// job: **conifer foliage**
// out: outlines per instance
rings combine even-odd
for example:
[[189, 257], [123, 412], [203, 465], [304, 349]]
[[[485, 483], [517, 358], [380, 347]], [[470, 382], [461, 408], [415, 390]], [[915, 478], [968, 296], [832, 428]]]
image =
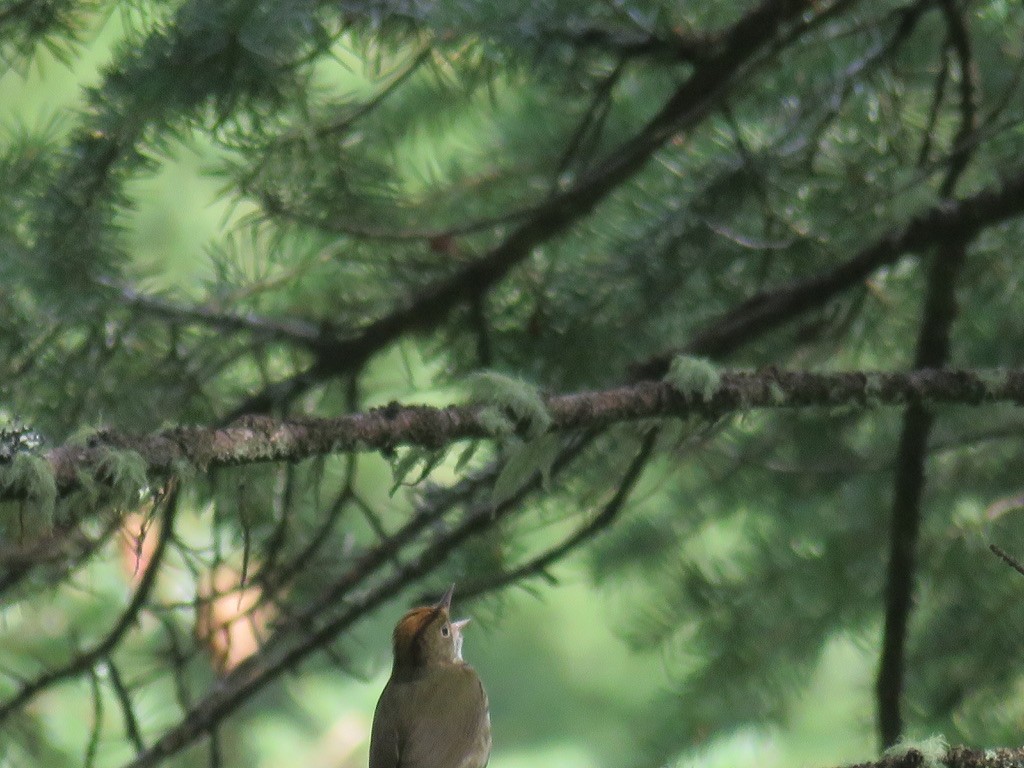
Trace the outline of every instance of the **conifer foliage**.
[[[937, 730], [953, 743], [1009, 748], [1019, 743], [1024, 579], [988, 552], [989, 542], [1023, 553], [1024, 304], [1017, 250], [1024, 234], [1024, 8], [1008, 0], [738, 0], [734, 2], [317, 0], [0, 0], [0, 93], [46, 87], [69, 72], [78, 84], [65, 109], [45, 118], [5, 110], [0, 166], [0, 765], [243, 765], [238, 724], [245, 705], [276, 711], [285, 675], [358, 674], [381, 660], [352, 639], [362, 622], [456, 580], [459, 600], [499, 610], [509, 589], [555, 590], [564, 558], [583, 558], [596, 589], [630, 596], [616, 620], [633, 653], [662, 653], [668, 673], [636, 724], [629, 765], [663, 765], [738, 729], [780, 723], [832, 640], [849, 637], [876, 651], [873, 718], [881, 745]], [[183, 191], [156, 197], [154, 181], [198, 164], [216, 186], [205, 208]], [[69, 745], [50, 721], [55, 710], [82, 715], [84, 741]], [[160, 209], [191, 234], [152, 244], [151, 217]]]

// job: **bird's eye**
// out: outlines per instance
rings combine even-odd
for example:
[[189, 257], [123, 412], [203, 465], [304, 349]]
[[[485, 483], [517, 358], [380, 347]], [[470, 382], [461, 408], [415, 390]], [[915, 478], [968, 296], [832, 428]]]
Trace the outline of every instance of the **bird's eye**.
[[449, 626], [446, 624], [442, 626], [441, 631], [442, 636], [447, 637], [450, 635], [450, 630]]

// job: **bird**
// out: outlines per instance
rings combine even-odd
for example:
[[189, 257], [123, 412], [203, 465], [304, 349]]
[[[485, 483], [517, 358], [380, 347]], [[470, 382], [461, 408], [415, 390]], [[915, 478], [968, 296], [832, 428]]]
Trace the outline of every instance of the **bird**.
[[450, 606], [455, 587], [454, 583], [436, 604], [412, 609], [397, 623], [393, 633], [393, 668], [375, 709], [371, 730], [369, 768], [483, 768], [487, 765], [492, 743], [488, 698], [478, 673], [462, 659], [463, 630], [470, 619], [450, 620]]

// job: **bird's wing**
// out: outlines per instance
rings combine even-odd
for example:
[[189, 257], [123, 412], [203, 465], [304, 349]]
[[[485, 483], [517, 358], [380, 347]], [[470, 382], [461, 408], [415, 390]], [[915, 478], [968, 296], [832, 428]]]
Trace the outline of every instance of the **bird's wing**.
[[369, 761], [369, 768], [399, 768], [400, 750], [396, 702], [394, 701], [395, 693], [393, 686], [389, 683], [382, 693], [375, 710], [371, 731]]

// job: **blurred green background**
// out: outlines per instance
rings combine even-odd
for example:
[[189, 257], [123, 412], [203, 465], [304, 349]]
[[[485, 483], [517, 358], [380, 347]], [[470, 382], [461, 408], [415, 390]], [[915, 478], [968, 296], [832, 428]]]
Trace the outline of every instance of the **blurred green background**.
[[[663, 658], [664, 650], [643, 653], [630, 643], [630, 583], [612, 582], [595, 589], [591, 575], [591, 554], [580, 553], [556, 567], [558, 586], [531, 593], [515, 587], [501, 599], [465, 609], [475, 620], [467, 634], [465, 656], [481, 673], [490, 695], [494, 735], [493, 768], [540, 766], [587, 768], [629, 764], [637, 727], [657, 703], [651, 692], [676, 690], [671, 675], [679, 660]], [[354, 632], [354, 643], [366, 653], [357, 665], [364, 677], [358, 680], [321, 665], [286, 679], [267, 696], [283, 707], [248, 706], [223, 737], [248, 754], [244, 764], [260, 768], [365, 766], [369, 725], [375, 701], [388, 674], [390, 628], [405, 606], [397, 604]], [[712, 740], [685, 765], [773, 768], [836, 764], [870, 757], [874, 752], [872, 685], [877, 658], [878, 632], [832, 638], [807, 684], [780, 724], [766, 729], [744, 729], [725, 739]], [[204, 246], [229, 230], [248, 211], [226, 204], [220, 194], [222, 182], [208, 171], [218, 158], [210, 145], [187, 138], [167, 148], [155, 171], [130, 185], [136, 208], [123, 221], [136, 273], [146, 276], [139, 284], [152, 289], [176, 288], [181, 295], [197, 294], [211, 273]], [[123, 32], [123, 18], [116, 12], [88, 34], [71, 67], [43, 49], [25, 65], [0, 76], [0, 126], [11, 132], [52, 122], [58, 131], [73, 128], [83, 88], [98, 83], [100, 71]], [[36, 705], [45, 717], [52, 743], [73, 753], [87, 737], [90, 721], [88, 690], [61, 687], [43, 696]], [[409, 393], [407, 359], [394, 353], [375, 363], [374, 376], [385, 384], [373, 394], [380, 402]], [[126, 588], [116, 562], [90, 569], [86, 588], [115, 605]], [[18, 607], [4, 614], [3, 641], [9, 642], [47, 616], [41, 606], [37, 615], [25, 616]], [[364, 85], [358, 70], [339, 66], [324, 73], [340, 88], [357, 89]], [[104, 734], [100, 750], [130, 756], [114, 717]], [[639, 495], [660, 507], [673, 503], [655, 481], [644, 484]], [[152, 713], [167, 705], [159, 691], [149, 691], [139, 708]], [[415, 361], [412, 377], [428, 378]], [[51, 609], [59, 614], [66, 607], [56, 603]]]

